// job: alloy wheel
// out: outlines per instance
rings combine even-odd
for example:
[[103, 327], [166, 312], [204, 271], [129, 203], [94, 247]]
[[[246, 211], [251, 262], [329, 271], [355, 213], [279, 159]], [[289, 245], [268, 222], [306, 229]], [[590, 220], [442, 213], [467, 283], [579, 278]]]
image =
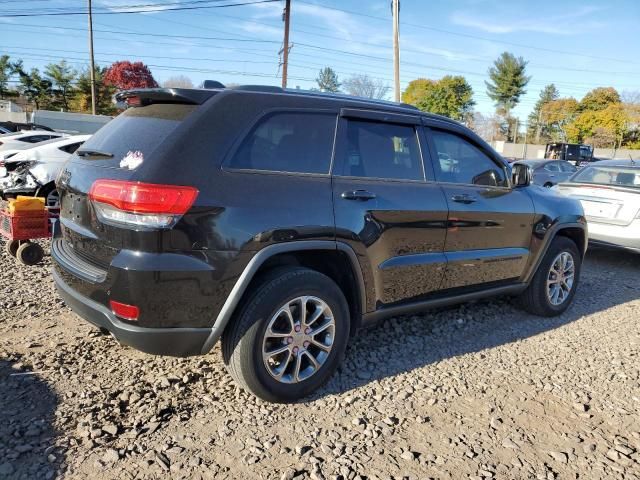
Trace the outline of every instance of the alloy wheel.
[[335, 332], [335, 319], [330, 307], [322, 299], [312, 296], [300, 296], [289, 301], [278, 309], [267, 325], [262, 344], [262, 356], [264, 365], [270, 375], [279, 382], [289, 384], [302, 382], [317, 373], [328, 358], [334, 344]]
[[557, 255], [552, 263], [548, 274], [547, 283], [547, 297], [551, 304], [555, 306], [562, 305], [569, 296], [574, 285], [575, 273], [575, 263], [572, 255], [568, 252], [562, 252]]

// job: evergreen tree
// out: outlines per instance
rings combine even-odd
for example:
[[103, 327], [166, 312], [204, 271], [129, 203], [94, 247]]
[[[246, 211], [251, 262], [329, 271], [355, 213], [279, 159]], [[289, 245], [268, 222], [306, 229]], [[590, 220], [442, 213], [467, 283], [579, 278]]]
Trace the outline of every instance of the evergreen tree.
[[73, 95], [73, 86], [72, 84], [76, 77], [77, 72], [64, 60], [61, 60], [58, 64], [47, 64], [44, 72], [47, 78], [55, 87], [52, 91], [55, 97], [54, 106], [61, 108], [65, 111], [69, 110], [69, 101]]
[[485, 81], [488, 96], [493, 100], [497, 108], [497, 112], [505, 117], [506, 121], [509, 123], [511, 110], [519, 103], [520, 97], [526, 93], [525, 88], [531, 78], [525, 74], [527, 62], [521, 57], [516, 57], [512, 54], [508, 52], [503, 52], [490, 68], [488, 72], [491, 81]]
[[317, 78], [316, 81], [320, 90], [324, 92], [338, 92], [341, 84], [339, 83], [337, 75], [333, 69], [329, 67], [324, 67], [326, 68], [321, 69]]
[[546, 125], [542, 120], [542, 108], [545, 104], [558, 99], [560, 96], [558, 90], [554, 84], [548, 84], [540, 93], [539, 98], [534, 107], [532, 112], [528, 117], [528, 137], [532, 139], [537, 143], [540, 143], [541, 139], [546, 140], [550, 140], [550, 133], [546, 127]]

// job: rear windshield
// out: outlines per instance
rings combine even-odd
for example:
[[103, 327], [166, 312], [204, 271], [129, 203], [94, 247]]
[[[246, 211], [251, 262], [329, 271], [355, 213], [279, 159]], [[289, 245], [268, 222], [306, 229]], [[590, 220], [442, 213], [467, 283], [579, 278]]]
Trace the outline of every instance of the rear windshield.
[[86, 156], [81, 159], [99, 164], [117, 166], [128, 154], [133, 153], [147, 157], [173, 132], [188, 115], [194, 111], [197, 105], [172, 104], [153, 104], [148, 106], [130, 108], [98, 130], [93, 136], [82, 145], [80, 151], [94, 151], [112, 154], [107, 161], [104, 156]]
[[571, 178], [571, 182], [576, 183], [582, 183], [602, 185], [619, 186], [631, 188], [636, 188], [640, 189], [640, 168], [609, 166], [588, 166], [579, 171]]

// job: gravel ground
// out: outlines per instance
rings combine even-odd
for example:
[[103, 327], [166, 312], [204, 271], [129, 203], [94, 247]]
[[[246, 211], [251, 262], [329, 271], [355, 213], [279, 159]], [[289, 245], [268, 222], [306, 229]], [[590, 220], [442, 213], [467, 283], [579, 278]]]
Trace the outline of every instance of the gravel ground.
[[3, 251], [0, 258], [0, 478], [136, 478], [393, 479], [457, 478], [552, 479], [640, 478], [640, 255], [604, 250], [590, 250], [574, 306], [560, 318], [540, 319], [521, 312], [505, 299], [467, 304], [451, 309], [394, 319], [363, 333], [351, 342], [343, 367], [317, 396], [295, 405], [267, 405], [238, 389], [226, 374], [218, 347], [206, 357], [183, 359], [152, 357], [119, 345], [109, 336], [102, 335], [70, 312], [56, 296], [49, 273], [49, 256], [39, 267], [20, 267]]

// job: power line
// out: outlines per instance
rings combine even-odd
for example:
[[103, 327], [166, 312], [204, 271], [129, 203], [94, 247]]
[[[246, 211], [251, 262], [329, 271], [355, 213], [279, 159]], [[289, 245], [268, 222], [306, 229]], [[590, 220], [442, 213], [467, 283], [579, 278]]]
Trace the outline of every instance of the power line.
[[[600, 60], [606, 60], [618, 62], [635, 64], [640, 65], [640, 62], [634, 62], [627, 59], [622, 59], [598, 56], [554, 49], [498, 40], [487, 37], [452, 31], [444, 29], [406, 22], [400, 24], [416, 28], [434, 31], [451, 35], [483, 40], [495, 43], [542, 51], [583, 57]], [[354, 11], [334, 7], [330, 7], [322, 4], [306, 2], [302, 0], [298, 0], [298, 3], [310, 5], [324, 9], [338, 11], [355, 15], [385, 21], [389, 21], [386, 18]]]
[[[193, 6], [181, 7], [157, 8], [149, 8], [142, 10], [101, 11], [94, 14], [105, 15], [131, 14], [155, 12], [193, 10], [202, 9], [223, 8], [241, 6], [278, 2], [281, 0], [255, 0], [250, 2], [219, 5]], [[88, 11], [55, 11], [57, 12], [39, 13], [22, 13], [4, 14], [0, 15], [0, 18], [47, 16], [87, 15]]]

